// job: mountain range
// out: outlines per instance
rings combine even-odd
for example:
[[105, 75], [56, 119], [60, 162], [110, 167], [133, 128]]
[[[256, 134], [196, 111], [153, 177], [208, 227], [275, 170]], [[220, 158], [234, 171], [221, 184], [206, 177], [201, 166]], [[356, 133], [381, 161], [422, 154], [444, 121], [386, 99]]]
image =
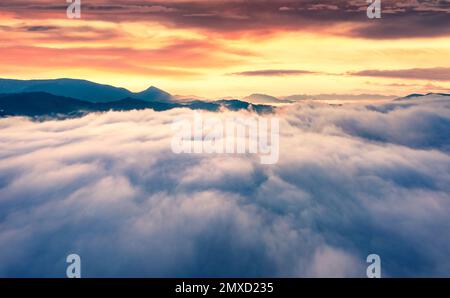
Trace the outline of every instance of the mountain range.
[[231, 110], [252, 109], [259, 113], [272, 112], [272, 107], [268, 105], [255, 105], [241, 100], [222, 100], [212, 101], [194, 100], [181, 102], [168, 93], [155, 87], [151, 87], [139, 93], [135, 93], [123, 88], [100, 84], [84, 80], [68, 79], [42, 80], [22, 80], [0, 79], [0, 116], [28, 116], [32, 117], [47, 116], [79, 116], [90, 112], [119, 111], [150, 109], [161, 111], [177, 108], [184, 108], [213, 111], [217, 111], [223, 108]]
[[71, 79], [37, 80], [24, 80], [0, 79], [0, 94], [7, 94], [28, 93], [37, 92], [43, 92], [59, 96], [68, 96], [72, 98], [95, 103], [108, 102], [120, 100], [127, 98], [133, 98], [145, 101], [151, 101], [166, 102], [171, 101], [172, 97], [170, 94], [153, 86], [141, 92], [137, 93], [132, 92], [124, 88], [120, 88], [108, 85], [100, 84], [85, 80]]
[[401, 97], [394, 100], [397, 101], [402, 101], [416, 99], [433, 98], [437, 98], [435, 97], [441, 98], [450, 97], [450, 94], [442, 93], [432, 93], [422, 94], [414, 93], [416, 94], [411, 94], [404, 97]]
[[156, 111], [162, 111], [177, 108], [186, 108], [196, 110], [218, 111], [222, 109], [235, 110], [253, 110], [259, 113], [269, 113], [276, 109], [273, 105], [314, 99], [318, 100], [323, 99], [349, 98], [355, 100], [371, 98], [376, 99], [385, 99], [389, 98], [395, 101], [409, 101], [424, 98], [447, 98], [449, 94], [436, 93], [422, 94], [413, 94], [396, 99], [388, 96], [366, 94], [358, 95], [320, 95], [314, 96], [298, 95], [279, 98], [263, 94], [253, 94], [241, 100], [228, 98], [211, 101], [192, 96], [188, 99], [180, 100], [180, 96], [174, 96], [153, 86], [141, 92], [132, 92], [124, 88], [120, 88], [109, 85], [100, 84], [84, 80], [70, 79], [38, 80], [24, 80], [0, 79], [0, 117], [13, 116], [20, 116], [39, 117], [43, 116], [60, 117], [74, 117], [83, 115], [90, 112], [121, 111], [152, 109]]

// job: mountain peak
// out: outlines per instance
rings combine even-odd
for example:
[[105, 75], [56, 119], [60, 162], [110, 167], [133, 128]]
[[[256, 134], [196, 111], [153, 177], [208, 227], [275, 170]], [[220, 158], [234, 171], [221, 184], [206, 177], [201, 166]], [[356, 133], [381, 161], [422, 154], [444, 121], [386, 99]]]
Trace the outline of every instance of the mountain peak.
[[251, 94], [251, 95], [244, 98], [244, 100], [250, 101], [251, 103], [260, 104], [274, 104], [287, 103], [291, 103], [291, 101], [285, 99], [281, 99], [270, 95], [258, 93], [254, 93], [256, 94]]
[[134, 93], [133, 97], [143, 100], [149, 100], [163, 102], [167, 102], [172, 100], [172, 95], [156, 87], [152, 86], [151, 86], [145, 90], [138, 93]]
[[101, 84], [86, 80], [65, 78], [59, 78], [57, 79], [20, 80], [8, 79], [0, 79], [0, 93], [9, 94], [32, 92], [45, 92], [53, 95], [70, 97], [76, 99], [97, 103], [98, 102], [107, 102], [120, 100], [126, 98], [134, 98], [147, 101], [169, 102], [173, 97], [168, 93], [153, 86], [139, 93], [134, 93], [126, 89], [109, 85]]
[[149, 87], [143, 91], [140, 92], [143, 93], [141, 92], [153, 91], [159, 91], [163, 92], [164, 91], [154, 86], [151, 86]]
[[435, 98], [446, 97], [450, 97], [450, 94], [444, 93], [429, 93], [425, 94], [413, 93], [415, 94], [410, 94], [404, 97], [397, 98], [396, 101], [408, 100], [426, 98]]

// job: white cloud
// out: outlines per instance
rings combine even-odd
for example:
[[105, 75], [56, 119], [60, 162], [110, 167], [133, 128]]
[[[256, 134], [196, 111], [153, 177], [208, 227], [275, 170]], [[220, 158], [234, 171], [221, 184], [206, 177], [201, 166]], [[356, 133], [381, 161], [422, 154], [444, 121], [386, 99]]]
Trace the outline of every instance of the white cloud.
[[[65, 256], [71, 253], [81, 254], [84, 276], [193, 277], [226, 276], [364, 276], [366, 255], [373, 253], [381, 255], [384, 276], [449, 276], [450, 237], [446, 233], [450, 228], [450, 158], [449, 154], [450, 106], [447, 100], [431, 100], [373, 106], [351, 105], [339, 107], [313, 103], [303, 103], [279, 109], [278, 115], [281, 119], [280, 162], [273, 166], [263, 166], [255, 156], [201, 155], [176, 155], [171, 152], [171, 119], [193, 112], [186, 110], [113, 112], [60, 121], [33, 122], [23, 118], [0, 118], [0, 276], [65, 276]], [[235, 116], [240, 112], [222, 112], [222, 117]]]

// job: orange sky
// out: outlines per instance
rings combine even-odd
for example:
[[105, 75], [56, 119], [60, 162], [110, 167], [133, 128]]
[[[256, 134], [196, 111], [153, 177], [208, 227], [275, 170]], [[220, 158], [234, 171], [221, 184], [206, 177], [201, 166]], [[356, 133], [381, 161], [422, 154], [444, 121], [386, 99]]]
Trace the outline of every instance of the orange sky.
[[402, 95], [414, 92], [450, 92], [450, 4], [437, 1], [383, 1], [383, 19], [371, 20], [366, 17], [366, 1], [352, 0], [348, 1], [280, 0], [226, 1], [220, 0], [164, 1], [82, 0], [82, 18], [74, 20], [66, 17], [65, 0], [1, 0], [0, 9], [0, 77], [25, 79], [69, 77], [86, 79], [128, 88], [139, 92], [152, 84], [173, 94], [194, 95], [209, 97], [230, 96], [244, 96], [253, 93], [263, 93], [279, 96], [296, 94], [345, 93], [369, 93]]

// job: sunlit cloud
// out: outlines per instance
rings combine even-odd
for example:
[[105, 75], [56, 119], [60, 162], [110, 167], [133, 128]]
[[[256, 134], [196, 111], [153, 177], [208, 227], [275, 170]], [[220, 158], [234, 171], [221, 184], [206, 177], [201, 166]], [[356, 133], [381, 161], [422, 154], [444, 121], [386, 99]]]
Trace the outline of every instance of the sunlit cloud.
[[[277, 96], [306, 92], [311, 94], [330, 93], [378, 92], [356, 77], [339, 75], [375, 69], [409, 69], [446, 67], [450, 50], [449, 7], [445, 2], [399, 1], [383, 1], [383, 19], [370, 21], [366, 15], [367, 1], [331, 1], [326, 3], [310, 0], [213, 1], [209, 0], [131, 1], [115, 0], [111, 1], [95, 0], [82, 3], [82, 19], [70, 20], [66, 18], [67, 4], [46, 0], [22, 0], [0, 3], [0, 32], [2, 60], [5, 66], [2, 75], [11, 78], [41, 78], [76, 77], [111, 84], [118, 84], [134, 90], [141, 90], [150, 85], [156, 85], [174, 94], [196, 94], [207, 97], [232, 96], [245, 96], [255, 92], [267, 93]], [[389, 84], [390, 77], [372, 76], [381, 84]], [[405, 93], [415, 91], [405, 86], [401, 91]], [[32, 60], [32, 53], [40, 58]], [[285, 78], [281, 84], [276, 78]], [[128, 79], [119, 78], [123, 73]], [[394, 90], [382, 90], [389, 94]]]
[[393, 70], [367, 70], [351, 73], [350, 75], [362, 76], [373, 77], [381, 77], [394, 78], [427, 80], [446, 81], [450, 81], [450, 68], [440, 67], [435, 68], [417, 68], [413, 69]]
[[243, 76], [295, 76], [309, 74], [316, 74], [316, 72], [309, 71], [303, 70], [280, 70], [271, 69], [267, 70], [263, 70], [247, 71], [237, 73], [233, 73], [232, 75]]

